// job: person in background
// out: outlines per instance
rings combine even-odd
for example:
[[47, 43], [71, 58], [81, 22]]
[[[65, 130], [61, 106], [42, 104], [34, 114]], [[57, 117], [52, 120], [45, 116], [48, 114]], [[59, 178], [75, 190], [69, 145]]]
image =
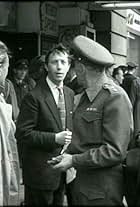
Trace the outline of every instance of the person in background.
[[16, 138], [18, 143], [21, 147], [22, 151], [23, 180], [25, 185], [25, 204], [31, 206], [49, 205], [56, 206], [63, 206], [64, 190], [66, 178], [66, 174], [53, 169], [47, 164], [47, 160], [64, 152], [66, 147], [70, 143], [72, 134], [72, 117], [74, 93], [71, 89], [63, 85], [63, 81], [71, 65], [71, 56], [69, 52], [62, 44], [58, 44], [47, 53], [45, 58], [45, 62], [47, 66], [47, 76], [42, 76], [42, 77], [34, 89], [24, 97], [21, 107], [17, 123]]
[[131, 104], [132, 102], [133, 109], [134, 125], [134, 136], [136, 136], [140, 131], [140, 78], [138, 77], [135, 79], [134, 79], [131, 85], [130, 98]]
[[72, 197], [72, 205], [89, 206], [123, 206], [124, 185], [123, 168], [123, 163], [126, 157], [128, 147], [133, 131], [132, 107], [129, 98], [123, 89], [117, 85], [109, 78], [107, 76], [104, 69], [115, 62], [110, 52], [100, 44], [87, 37], [79, 35], [73, 39], [73, 47], [81, 57], [81, 62], [85, 67], [85, 76], [87, 84], [87, 88], [82, 93], [77, 95], [81, 97], [78, 102], [76, 102], [75, 108], [73, 114], [73, 123], [72, 140], [65, 153], [48, 161], [52, 168], [56, 170], [65, 171], [73, 166], [76, 170], [76, 176], [71, 187]]
[[138, 65], [136, 65], [136, 64], [132, 62], [128, 62], [127, 65], [126, 73], [124, 75], [124, 79], [122, 85], [122, 86], [127, 93], [130, 99], [131, 84], [133, 81], [133, 80], [137, 78], [135, 74], [134, 76], [134, 74]]
[[41, 56], [37, 56], [33, 58], [30, 62], [29, 67], [29, 76], [34, 79], [37, 84], [38, 82], [42, 76], [46, 76], [47, 74], [46, 66], [45, 61], [45, 55], [39, 55]]
[[[139, 116], [140, 110], [139, 111], [140, 105], [140, 100], [139, 96], [140, 84], [140, 79], [132, 74], [135, 72], [135, 65], [128, 63], [129, 66], [127, 71], [127, 68], [124, 68], [124, 75], [126, 79], [124, 82], [124, 84], [128, 93], [131, 103], [132, 103], [133, 111], [134, 128], [133, 137], [132, 141], [129, 146], [129, 150], [136, 147], [137, 143], [137, 139], [136, 138], [137, 134], [140, 130], [140, 114]], [[130, 172], [128, 168], [124, 169], [125, 183], [125, 199], [127, 203], [128, 206], [132, 206], [133, 204], [135, 207], [137, 196], [137, 191], [136, 187], [137, 183], [137, 178], [135, 172], [131, 171]], [[120, 66], [116, 69], [122, 70], [121, 71], [120, 75], [118, 75], [117, 79], [120, 80], [121, 80], [120, 85], [122, 84], [123, 77], [122, 66]], [[115, 72], [115, 68], [114, 70], [115, 74], [112, 76], [115, 77], [116, 73], [117, 75], [118, 70]], [[136, 155], [133, 161], [134, 163], [137, 158]], [[129, 69], [132, 68], [133, 68], [134, 65], [134, 69]]]
[[112, 64], [106, 67], [105, 70], [106, 74], [109, 78], [114, 79], [112, 77], [115, 66], [115, 63], [112, 63]]
[[127, 65], [122, 64], [118, 66], [123, 70], [124, 75], [125, 74], [127, 73]]
[[0, 206], [18, 206], [19, 204], [19, 182], [20, 178], [19, 171], [19, 162], [17, 148], [16, 140], [14, 135], [15, 131], [15, 125], [12, 119], [12, 108], [11, 104], [7, 104], [5, 100], [5, 82], [8, 71], [9, 63], [8, 50], [7, 46], [1, 41], [0, 42], [0, 124], [0, 150], [0, 161], [1, 159], [0, 166]]
[[124, 73], [122, 69], [120, 69], [122, 68], [118, 66], [117, 68], [114, 68], [112, 76], [114, 79], [114, 81], [116, 84], [121, 86], [124, 78]]
[[[133, 137], [133, 141], [130, 146], [130, 150], [135, 150], [135, 148], [139, 148], [140, 146], [140, 78], [138, 77], [134, 79], [131, 84], [131, 89], [129, 93], [130, 100], [132, 104], [133, 110], [134, 129]], [[140, 162], [138, 162], [137, 167], [138, 165], [138, 172], [137, 172], [134, 170], [127, 168], [126, 167], [125, 174], [126, 188], [126, 192], [125, 196], [128, 206], [140, 206], [139, 191], [140, 193]], [[131, 162], [137, 163], [135, 162], [138, 160], [139, 160], [139, 154], [134, 154], [136, 155], [131, 158]]]
[[127, 71], [125, 75], [124, 73], [124, 78], [122, 86], [126, 91], [127, 92], [129, 97], [132, 104], [133, 110], [134, 126], [134, 137], [136, 137], [136, 136], [140, 130], [140, 78], [138, 76], [134, 75], [135, 71], [136, 71], [137, 65], [131, 62], [126, 63], [128, 64]]
[[34, 80], [33, 79], [29, 77], [28, 72], [29, 68], [29, 64], [27, 59], [22, 59], [18, 60], [15, 64], [15, 65], [13, 69], [13, 73], [11, 77], [10, 78], [10, 79], [12, 82], [13, 83], [17, 98], [18, 106], [20, 110], [20, 108], [22, 100], [25, 95], [26, 94], [34, 88], [36, 84]]

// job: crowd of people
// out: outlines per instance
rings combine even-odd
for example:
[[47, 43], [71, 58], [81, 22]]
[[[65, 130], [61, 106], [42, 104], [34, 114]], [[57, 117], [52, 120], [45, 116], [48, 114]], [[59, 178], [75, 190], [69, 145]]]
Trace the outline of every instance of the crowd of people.
[[[45, 56], [38, 56], [32, 59], [29, 64], [28, 59], [24, 58], [17, 61], [12, 69], [12, 75], [8, 77], [9, 59], [7, 46], [0, 40], [0, 116], [1, 130], [0, 134], [1, 138], [0, 149], [1, 156], [0, 177], [0, 205], [20, 205], [19, 200], [19, 190], [21, 175], [25, 189], [25, 197], [24, 206], [29, 205], [33, 206], [44, 205], [63, 206], [64, 200], [64, 195], [66, 195], [68, 205], [115, 206], [124, 206], [124, 195], [128, 206], [130, 205], [131, 192], [129, 196], [126, 188], [130, 188], [125, 180], [128, 177], [131, 181], [131, 175], [125, 177], [126, 158], [129, 150], [136, 147], [140, 138], [140, 118], [139, 111], [140, 105], [139, 100], [140, 78], [134, 74], [137, 67], [135, 63], [128, 62], [126, 66], [122, 65], [116, 66], [112, 54], [104, 47], [98, 43], [82, 35], [78, 35], [73, 39], [71, 47], [73, 52], [60, 43], [47, 52]], [[131, 197], [135, 205], [139, 204], [139, 199]], [[20, 168], [22, 171], [22, 176], [20, 173]]]

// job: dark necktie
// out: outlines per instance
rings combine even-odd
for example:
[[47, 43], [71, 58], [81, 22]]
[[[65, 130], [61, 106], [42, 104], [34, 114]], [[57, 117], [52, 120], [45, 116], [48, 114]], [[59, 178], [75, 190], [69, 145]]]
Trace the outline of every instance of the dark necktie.
[[59, 112], [61, 121], [62, 123], [63, 130], [65, 130], [66, 126], [65, 127], [66, 123], [65, 125], [66, 117], [65, 102], [63, 91], [63, 89], [59, 87], [58, 88], [59, 93], [58, 106], [57, 104]]

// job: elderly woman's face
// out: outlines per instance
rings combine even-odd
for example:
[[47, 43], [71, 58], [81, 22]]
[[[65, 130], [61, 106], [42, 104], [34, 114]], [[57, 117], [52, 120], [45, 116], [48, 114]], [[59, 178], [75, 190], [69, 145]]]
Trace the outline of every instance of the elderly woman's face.
[[9, 61], [9, 59], [8, 54], [6, 52], [4, 53], [0, 53], [0, 82], [6, 81], [5, 80], [8, 73]]

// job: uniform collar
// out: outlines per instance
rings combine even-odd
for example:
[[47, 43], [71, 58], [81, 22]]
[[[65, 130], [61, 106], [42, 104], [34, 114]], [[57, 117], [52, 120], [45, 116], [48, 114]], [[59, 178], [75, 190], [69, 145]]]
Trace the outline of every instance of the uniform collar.
[[99, 92], [104, 86], [104, 85], [109, 84], [112, 82], [114, 82], [109, 78], [108, 78], [106, 74], [103, 74], [101, 78], [100, 79], [100, 80], [97, 84], [90, 88], [87, 88], [85, 91], [91, 103], [93, 101]]
[[23, 83], [24, 81], [25, 80], [20, 80], [15, 77], [16, 78], [14, 78], [17, 85], [19, 85]]

